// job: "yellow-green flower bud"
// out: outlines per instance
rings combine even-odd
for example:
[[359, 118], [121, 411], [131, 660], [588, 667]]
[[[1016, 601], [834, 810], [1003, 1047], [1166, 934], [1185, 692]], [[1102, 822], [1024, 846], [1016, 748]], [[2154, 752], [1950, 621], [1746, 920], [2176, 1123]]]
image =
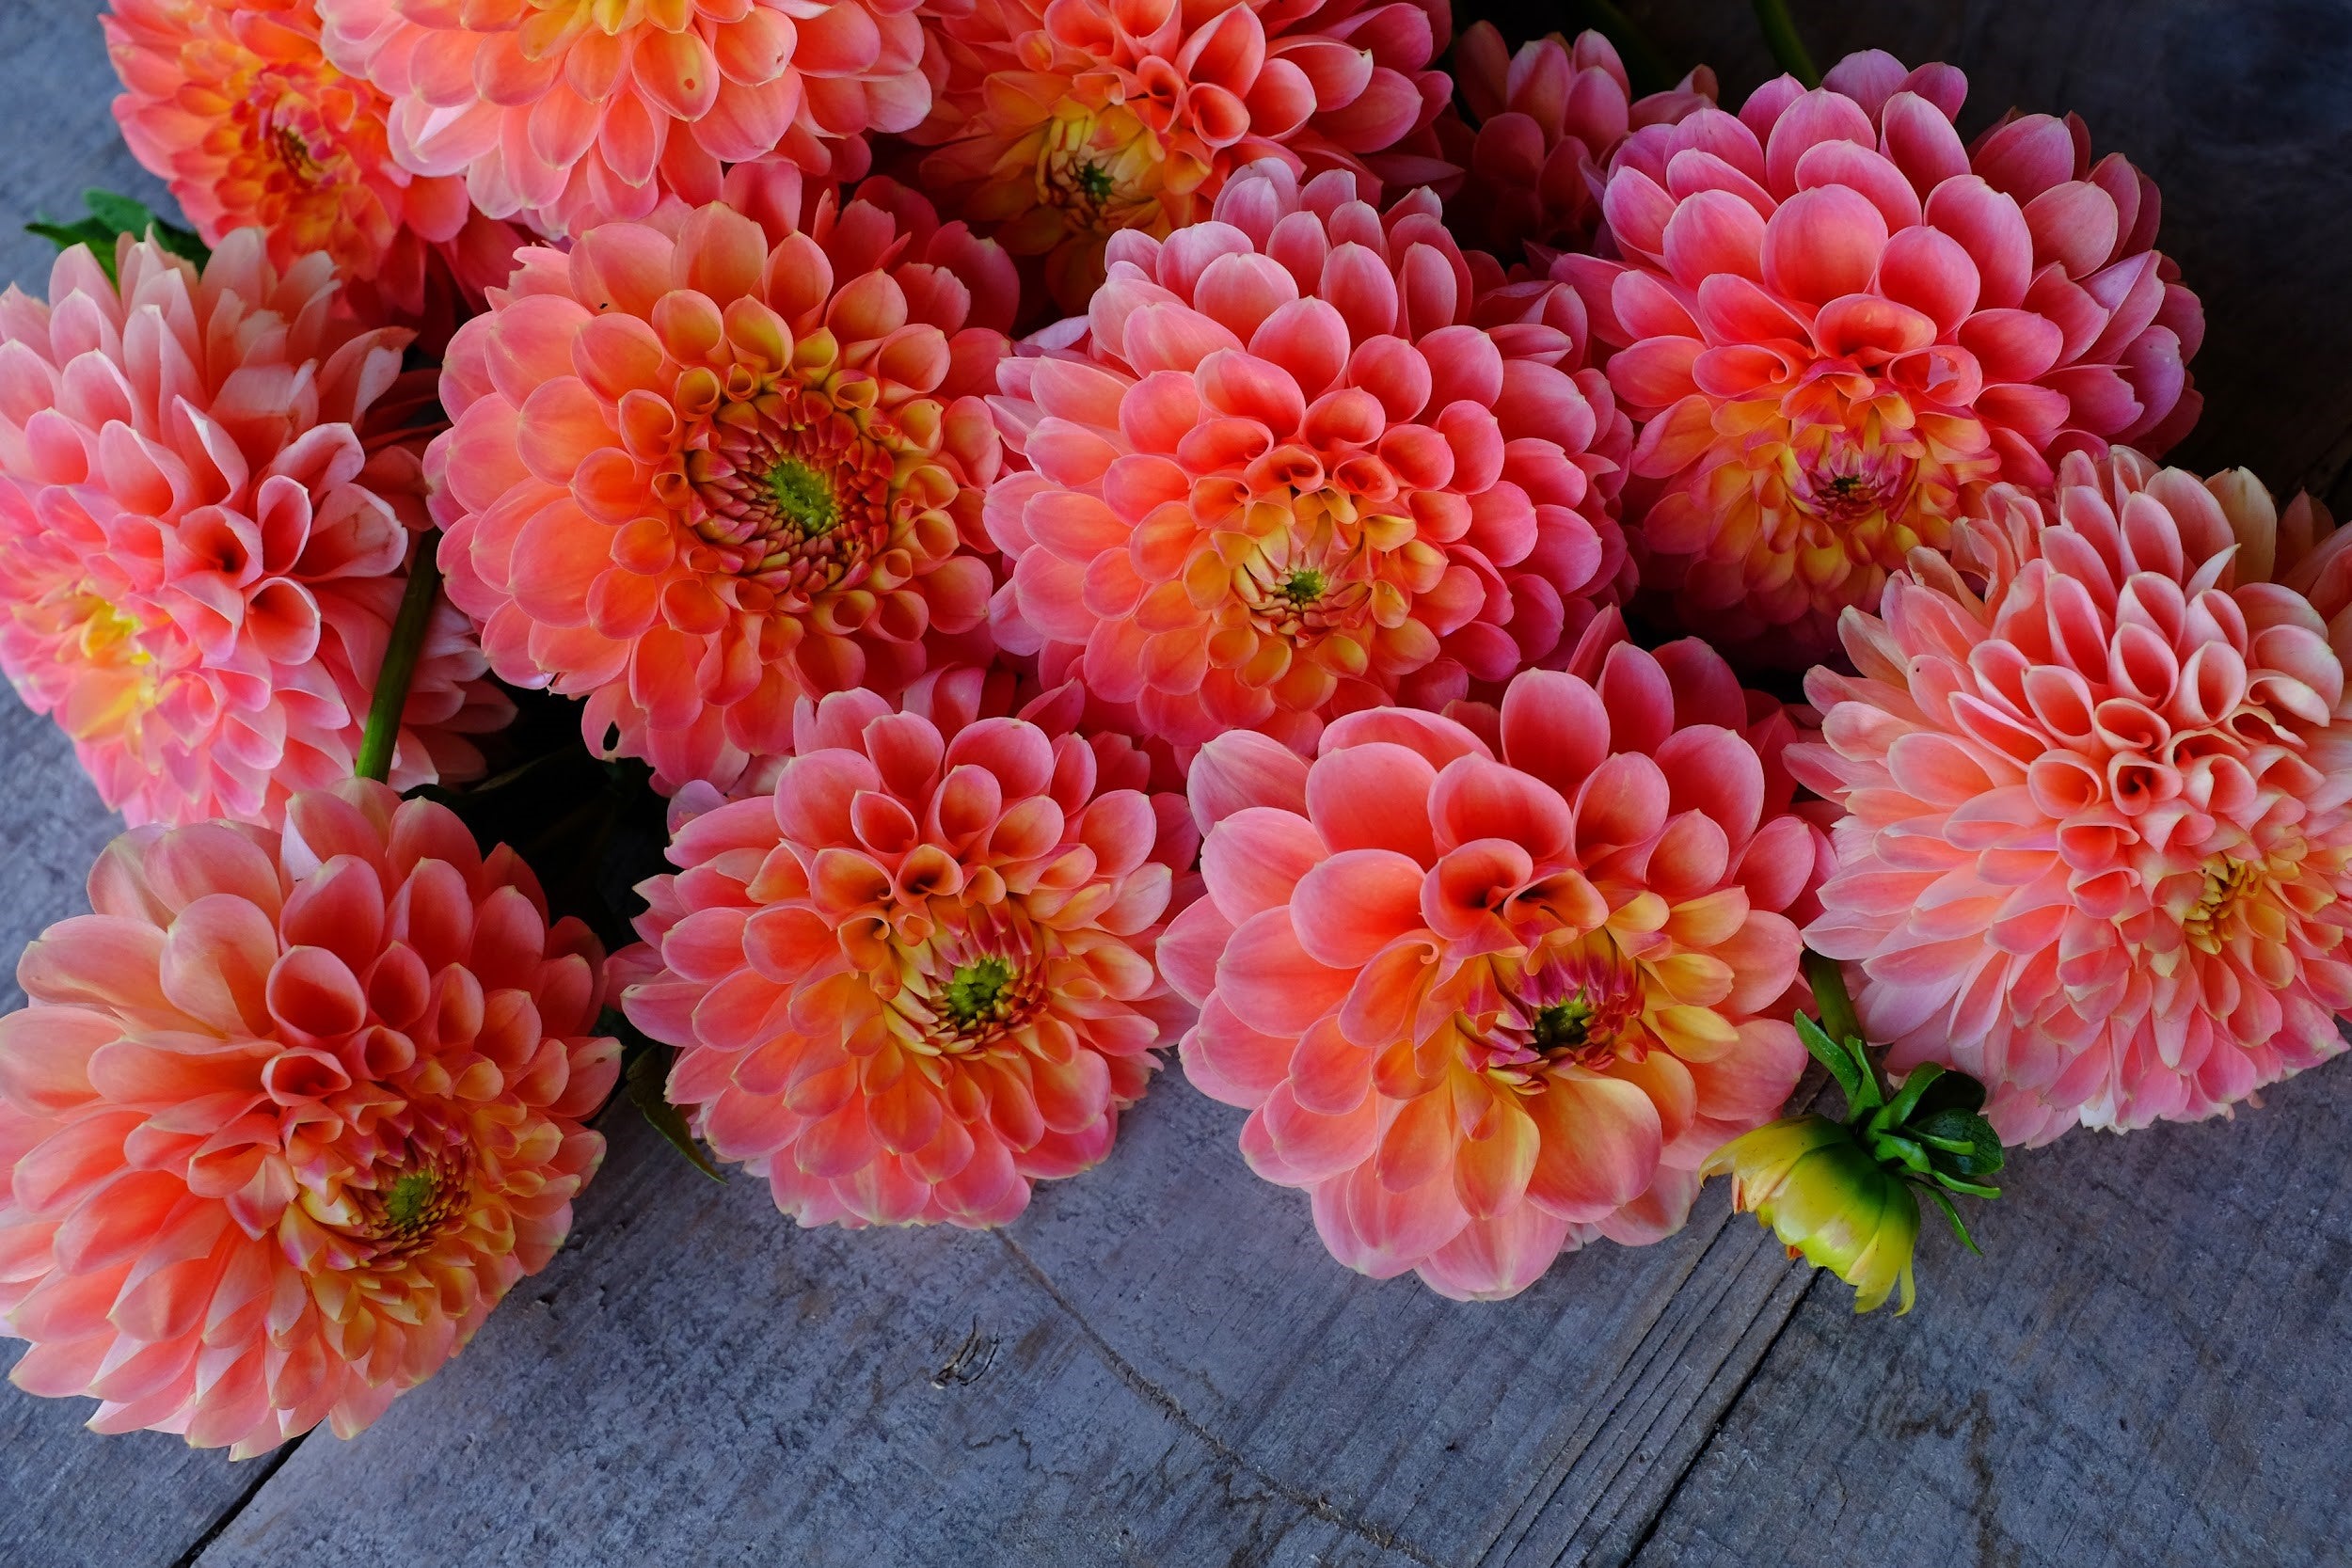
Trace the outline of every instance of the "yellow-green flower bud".
[[1805, 1116], [1774, 1122], [1724, 1145], [1702, 1168], [1705, 1175], [1731, 1172], [1734, 1209], [1754, 1213], [1788, 1246], [1791, 1258], [1801, 1256], [1856, 1288], [1855, 1311], [1873, 1310], [1899, 1287], [1899, 1315], [1909, 1310], [1915, 1300], [1913, 1259], [1920, 1224], [1917, 1203], [1905, 1181], [1885, 1169], [1857, 1141], [1848, 1127], [1825, 1117]]

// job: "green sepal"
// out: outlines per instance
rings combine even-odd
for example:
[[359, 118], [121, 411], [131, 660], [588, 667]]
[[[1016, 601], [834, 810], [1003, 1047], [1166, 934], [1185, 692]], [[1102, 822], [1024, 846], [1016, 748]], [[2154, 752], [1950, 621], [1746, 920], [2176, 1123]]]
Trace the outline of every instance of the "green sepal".
[[1857, 1040], [1834, 1040], [1814, 1019], [1799, 1012], [1795, 1019], [1795, 1026], [1809, 1053], [1831, 1073], [1848, 1101], [1849, 1116], [1858, 1116], [1880, 1104], [1880, 1094], [1867, 1057]]
[[652, 1127], [703, 1174], [723, 1184], [726, 1179], [696, 1141], [682, 1112], [666, 1097], [666, 1082], [675, 1053], [672, 1048], [644, 1035], [616, 1010], [607, 1006], [599, 1020], [599, 1031], [622, 1039], [624, 1050], [623, 1085], [628, 1097]]
[[116, 270], [116, 241], [122, 233], [153, 240], [160, 247], [202, 268], [209, 261], [211, 253], [196, 233], [158, 216], [138, 200], [113, 192], [92, 188], [82, 195], [88, 215], [69, 223], [40, 219], [24, 226], [28, 231], [49, 240], [62, 250], [86, 244], [111, 281], [120, 282]]
[[1933, 1185], [1923, 1185], [1921, 1189], [1942, 1212], [1963, 1246], [1973, 1254], [1982, 1257], [1980, 1249], [1966, 1227], [1956, 1207], [1945, 1192]]
[[1920, 1177], [1934, 1175], [1934, 1168], [1929, 1153], [1916, 1143], [1899, 1133], [1879, 1131], [1866, 1133], [1866, 1145], [1873, 1159], [1883, 1166], [1899, 1166], [1908, 1173]]
[[1899, 1127], [1906, 1121], [1933, 1083], [1943, 1076], [1946, 1069], [1934, 1063], [1924, 1063], [1911, 1072], [1890, 1101], [1872, 1118], [1874, 1127]]

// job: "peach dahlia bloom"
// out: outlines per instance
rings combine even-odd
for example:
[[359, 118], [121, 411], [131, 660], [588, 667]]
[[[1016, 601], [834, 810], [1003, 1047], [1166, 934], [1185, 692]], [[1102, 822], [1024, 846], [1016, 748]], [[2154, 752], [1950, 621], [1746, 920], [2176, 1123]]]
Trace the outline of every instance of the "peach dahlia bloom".
[[329, 58], [391, 98], [390, 142], [400, 164], [421, 176], [462, 176], [475, 204], [493, 217], [522, 217], [551, 236], [572, 235], [598, 222], [646, 217], [666, 194], [696, 205], [717, 198], [723, 166], [776, 156], [813, 173], [850, 179], [866, 171], [866, 132], [907, 130], [921, 120], [931, 100], [923, 62], [925, 44], [913, 0], [319, 0]]
[[1397, 149], [1429, 125], [1451, 95], [1449, 81], [1430, 61], [1446, 47], [1451, 17], [1444, 0], [1244, 0], [1194, 8], [1165, 0], [980, 0], [940, 21], [947, 79], [915, 140], [943, 144], [923, 164], [926, 185], [941, 190], [943, 208], [994, 234], [1014, 255], [1042, 257], [1048, 292], [1064, 311], [1080, 310], [1104, 276], [1106, 237], [1129, 228], [1161, 238], [1201, 218], [1231, 175], [1259, 159], [1276, 158], [1302, 178], [1335, 168], [1359, 174], [1369, 196], [1385, 181], [1402, 189], [1459, 172], [1442, 162]]
[[986, 404], [1018, 287], [1007, 257], [957, 224], [942, 229], [921, 198], [876, 181], [845, 206], [826, 188], [804, 215], [796, 174], [773, 166], [730, 175], [731, 192], [763, 220], [716, 203], [663, 227], [612, 223], [584, 233], [570, 253], [527, 248], [511, 285], [452, 342], [441, 392], [455, 425], [430, 451], [451, 596], [479, 621], [490, 664], [507, 680], [589, 698], [582, 726], [591, 748], [647, 758], [665, 792], [697, 778], [729, 789], [754, 755], [787, 751], [795, 697], [859, 687], [896, 692], [925, 669], [927, 638], [981, 627], [993, 586], [979, 501], [1001, 459]]
[[292, 802], [283, 834], [223, 822], [135, 830], [108, 847], [89, 877], [92, 914], [61, 921], [25, 949], [17, 973], [30, 1005], [0, 1021], [0, 1326], [31, 1344], [10, 1377], [34, 1394], [97, 1398], [96, 1431], [158, 1429], [244, 1458], [327, 1422], [349, 1437], [459, 1350], [516, 1279], [544, 1268], [569, 1229], [572, 1196], [598, 1165], [604, 1140], [582, 1126], [614, 1083], [618, 1042], [596, 1037], [601, 953], [577, 920], [551, 928], [532, 874], [503, 847], [485, 859], [453, 813], [349, 780]]
[[1157, 1064], [1152, 1050], [1188, 1019], [1156, 974], [1152, 955], [1179, 873], [1198, 847], [1180, 795], [1149, 792], [1151, 765], [1124, 739], [1076, 733], [1084, 692], [1065, 685], [1008, 716], [977, 717], [988, 694], [977, 671], [926, 677], [897, 710], [867, 691], [839, 693], [799, 705], [794, 748], [773, 793], [717, 807], [677, 829], [669, 854], [680, 871], [642, 885], [651, 907], [637, 924], [649, 945], [615, 958], [628, 1019], [678, 1050], [668, 1090], [715, 1152], [768, 1179], [779, 1209], [803, 1223], [997, 1225], [1022, 1212], [1036, 1180], [1074, 1175], [1108, 1154], [1120, 1109], [1140, 1099]]
[[1186, 1075], [1206, 1094], [1251, 1111], [1240, 1141], [1251, 1167], [1271, 1181], [1310, 1191], [1317, 1229], [1336, 1259], [1377, 1278], [1410, 1271], [1454, 1298], [1506, 1297], [1531, 1285], [1563, 1251], [1599, 1236], [1636, 1245], [1677, 1229], [1699, 1185], [1698, 1165], [1723, 1143], [1775, 1117], [1806, 1060], [1786, 1006], [1801, 955], [1797, 927], [1823, 854], [1817, 830], [1787, 810], [1791, 787], [1774, 754], [1789, 734], [1784, 722], [1752, 743], [1745, 700], [1721, 658], [1692, 641], [1650, 654], [1620, 641], [1579, 673], [1532, 670], [1512, 681], [1491, 721], [1491, 741], [1447, 717], [1392, 707], [1348, 714], [1328, 726], [1311, 764], [1256, 733], [1232, 733], [1204, 746], [1192, 774], [1207, 895], [1175, 920], [1160, 947], [1164, 973], [1201, 1014], [1182, 1048]]
[[2121, 450], [2102, 464], [2074, 452], [2061, 463], [2054, 502], [2002, 485], [1962, 531], [1959, 568], [1924, 550], [1888, 584], [1880, 618], [1850, 613], [1842, 630], [1858, 676], [1814, 671], [1807, 690], [1825, 715], [1822, 743], [1791, 752], [1799, 776], [1851, 812], [1834, 831], [1839, 868], [1806, 935], [1814, 948], [1858, 967], [1861, 1020], [1899, 1070], [1931, 1059], [1974, 1073], [1993, 1090], [1986, 1113], [2006, 1142], [2043, 1143], [2074, 1124], [2122, 1129], [2208, 1116], [2344, 1048], [2332, 1016], [2352, 1006], [2352, 699], [2345, 692], [2347, 534], [2314, 546], [2314, 510], [2301, 501], [2283, 517], [2244, 470], [2204, 482]]
[[[202, 273], [148, 242], [119, 245], [119, 288], [83, 246], [56, 261], [47, 305], [9, 289], [0, 299], [0, 664], [30, 707], [57, 719], [105, 801], [134, 824], [225, 817], [274, 823], [291, 794], [349, 777], [418, 533], [429, 527], [417, 436], [405, 428], [421, 388], [400, 377], [406, 330], [362, 330], [336, 314], [332, 262], [318, 252], [281, 271], [267, 260], [259, 230], [230, 234]], [[472, 775], [483, 763], [466, 736], [503, 725], [512, 707], [488, 681], [462, 614], [443, 604], [430, 624], [392, 766], [397, 787]]]
[[1073, 671], [1105, 701], [1135, 704], [1145, 730], [1186, 745], [1235, 727], [1265, 729], [1306, 750], [1331, 715], [1398, 700], [1436, 706], [1549, 656], [1615, 595], [1626, 553], [1613, 501], [1630, 432], [1600, 373], [1581, 367], [1585, 317], [1572, 290], [1539, 285], [1483, 301], [1426, 189], [1379, 214], [1343, 171], [1297, 184], [1286, 166], [1269, 162], [1228, 183], [1210, 219], [1160, 241], [1134, 231], [1112, 238], [1109, 277], [1085, 315], [1040, 336], [1044, 352], [1002, 365], [998, 424], [1033, 470], [1008, 475], [988, 493], [987, 528], [1014, 567], [991, 613], [999, 643]]
[[324, 58], [316, 0], [116, 0], [103, 20], [114, 63], [126, 89], [114, 105], [126, 139], [142, 165], [167, 182], [199, 235], [215, 245], [232, 230], [256, 226], [267, 234], [271, 261], [282, 270], [313, 250], [330, 253], [366, 320], [383, 309], [413, 318], [425, 313], [431, 291], [471, 296], [502, 278], [519, 234], [474, 211], [460, 179], [416, 176], [393, 160], [385, 122], [390, 103], [366, 80], [342, 73]]
[[1832, 647], [1841, 608], [1875, 609], [1882, 584], [1915, 545], [1948, 548], [1953, 523], [1990, 483], [2046, 486], [2060, 456], [2127, 442], [2158, 452], [2187, 430], [2201, 406], [2184, 366], [2202, 336], [2201, 309], [2153, 245], [2159, 212], [2154, 185], [2117, 153], [2092, 164], [2082, 122], [2039, 115], [2012, 118], [1964, 148], [1954, 127], [1966, 83], [1949, 65], [1912, 71], [1876, 52], [1849, 56], [1810, 94], [1787, 76], [1761, 87], [1735, 117], [1711, 108], [1634, 133], [1617, 152], [1602, 204], [1621, 261], [1568, 257], [1558, 264], [1587, 293], [1619, 398], [1645, 422], [1634, 458], [1644, 586], [1670, 594], [1686, 626], [1776, 663], [1800, 665]]
[[1633, 99], [1625, 67], [1606, 36], [1587, 29], [1570, 42], [1556, 33], [1526, 43], [1509, 54], [1495, 25], [1483, 20], [1467, 29], [1454, 46], [1452, 63], [1457, 87], [1474, 126], [1458, 132], [1467, 177], [1447, 202], [1448, 220], [1467, 245], [1513, 261], [1524, 255], [1542, 265], [1559, 251], [1590, 249], [1602, 224], [1601, 194], [1610, 159], [1631, 130], [1677, 121], [1716, 102], [1714, 72], [1700, 66], [1673, 89]]

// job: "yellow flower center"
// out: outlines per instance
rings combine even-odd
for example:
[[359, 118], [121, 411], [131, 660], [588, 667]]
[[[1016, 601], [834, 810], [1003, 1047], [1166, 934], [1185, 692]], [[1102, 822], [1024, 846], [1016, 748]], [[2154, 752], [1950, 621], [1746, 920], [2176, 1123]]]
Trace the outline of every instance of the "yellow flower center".
[[700, 399], [683, 382], [699, 376], [711, 381], [704, 435], [679, 457], [679, 468], [657, 481], [657, 495], [690, 513], [690, 527], [713, 547], [707, 570], [752, 579], [798, 605], [828, 590], [861, 583], [895, 536], [911, 478], [921, 478], [915, 455], [896, 451], [895, 427], [860, 407], [845, 406], [790, 376], [753, 375], [739, 367], [731, 378], [742, 382], [720, 395], [711, 372], [690, 372], [682, 381], [681, 411], [691, 415]]
[[1034, 1048], [1038, 1018], [1049, 1000], [1047, 938], [1020, 914], [1000, 907], [960, 911], [934, 904], [944, 921], [939, 927], [919, 919], [916, 939], [893, 942], [898, 968], [890, 1005], [898, 1017], [900, 1040], [918, 1054], [935, 1057], [962, 1057], [992, 1050]]
[[139, 639], [142, 623], [103, 597], [87, 591], [68, 601], [65, 611], [68, 626], [78, 624], [78, 651], [87, 670], [80, 697], [59, 712], [73, 738], [85, 741], [101, 736], [135, 735], [141, 718], [156, 705], [160, 690], [153, 657]]
[[2210, 857], [2200, 866], [2205, 883], [2196, 904], [2183, 919], [2183, 934], [2188, 944], [2208, 955], [2218, 954], [2234, 933], [2243, 930], [2259, 941], [2280, 941], [2286, 936], [2286, 924], [2272, 879], [2296, 880], [2297, 867], [2279, 860], [2236, 859], [2225, 854]]
[[1159, 138], [1129, 110], [1114, 105], [1098, 114], [1068, 103], [1058, 105], [1041, 129], [1033, 170], [1038, 203], [1059, 211], [1068, 230], [1103, 232], [1149, 224], [1156, 215], [1165, 156]]

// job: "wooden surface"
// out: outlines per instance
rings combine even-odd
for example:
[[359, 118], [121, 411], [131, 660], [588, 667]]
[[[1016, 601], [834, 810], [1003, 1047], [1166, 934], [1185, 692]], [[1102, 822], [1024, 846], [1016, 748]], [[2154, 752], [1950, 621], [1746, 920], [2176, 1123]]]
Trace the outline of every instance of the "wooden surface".
[[[1931, 1235], [1915, 1314], [1861, 1320], [1710, 1194], [1686, 1232], [1652, 1248], [1580, 1255], [1514, 1302], [1471, 1307], [1347, 1275], [1321, 1252], [1299, 1197], [1248, 1178], [1232, 1146], [1239, 1117], [1165, 1076], [1103, 1169], [1052, 1188], [1006, 1233], [797, 1231], [752, 1181], [710, 1185], [624, 1115], [570, 1246], [506, 1303], [464, 1356], [352, 1444], [322, 1435], [243, 1466], [159, 1437], [98, 1439], [75, 1428], [84, 1411], [0, 1389], [0, 1565], [463, 1564], [1282, 1565], [1642, 1564], [2282, 1565], [2345, 1561], [2339, 1504], [2351, 1449], [2352, 1067], [2286, 1085], [2234, 1122], [2071, 1140], [2016, 1162], [2010, 1197], [1980, 1215], [1981, 1262]], [[1797, 5], [1820, 56], [1864, 41], [1956, 58], [1976, 82], [1972, 125], [2008, 103], [2075, 109], [2165, 183], [2166, 240], [2206, 299], [2213, 330], [2196, 369], [2214, 404], [2188, 456], [2341, 490], [2352, 404], [2352, 7], [2302, 0], [2025, 0], [1997, 4]], [[90, 0], [0, 0], [0, 226], [62, 208], [89, 182], [151, 193], [111, 137]], [[109, 830], [51, 727], [0, 703], [0, 952], [80, 905], [79, 877]], [[1742, 0], [1629, 5], [1678, 55], [1714, 58], [1734, 93], [1765, 73]], [[0, 238], [0, 272], [37, 281], [47, 268], [40, 243]]]

